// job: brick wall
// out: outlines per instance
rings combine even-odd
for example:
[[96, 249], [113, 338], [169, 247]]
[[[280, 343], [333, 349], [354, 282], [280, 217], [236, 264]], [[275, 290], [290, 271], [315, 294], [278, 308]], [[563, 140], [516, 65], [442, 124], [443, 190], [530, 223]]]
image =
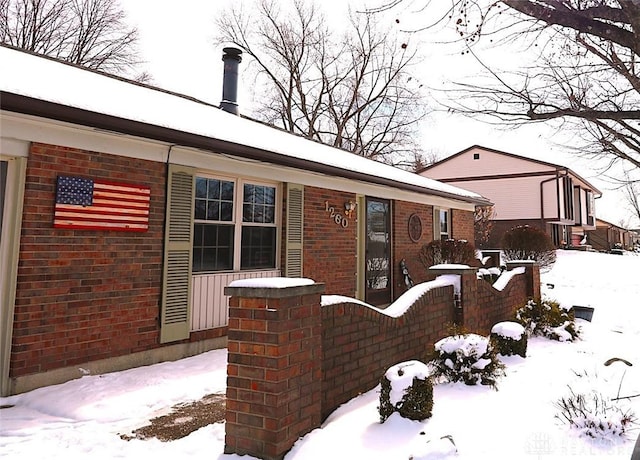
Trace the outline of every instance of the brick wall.
[[[485, 334], [495, 322], [513, 319], [513, 311], [528, 294], [527, 289], [539, 289], [539, 275], [536, 279], [537, 266], [527, 263], [524, 274], [515, 275], [503, 291], [497, 291], [484, 281], [476, 279], [476, 269], [461, 269], [461, 290], [457, 297], [453, 286], [434, 286], [410, 304], [407, 310], [392, 316], [355, 302], [347, 302], [319, 307], [320, 293], [324, 292], [324, 286], [316, 285], [287, 288], [226, 288], [225, 293], [232, 296], [229, 327], [229, 369], [227, 389], [228, 405], [225, 446], [225, 453], [251, 454], [260, 458], [280, 460], [293, 445], [297, 435], [301, 435], [316, 427], [338, 407], [359, 394], [375, 387], [386, 370], [394, 364], [411, 359], [426, 361], [433, 348], [434, 342], [446, 336], [450, 325], [460, 318], [460, 325], [474, 332]], [[458, 316], [458, 305], [462, 306], [463, 314]]]
[[317, 284], [309, 286], [295, 286], [272, 289], [229, 287], [224, 292], [231, 295], [228, 346], [228, 365], [225, 437], [225, 453], [249, 454], [265, 459], [281, 459], [299, 438], [321, 424], [321, 335], [320, 296], [325, 287]]
[[353, 194], [307, 186], [304, 190], [304, 235], [303, 270], [304, 276], [312, 278], [317, 282], [326, 284], [326, 292], [338, 295], [355, 296], [356, 286], [357, 261], [356, 257], [357, 227], [356, 219], [364, 211], [359, 209], [352, 213], [352, 217], [347, 219], [348, 227], [337, 224], [326, 209], [327, 205], [334, 208], [334, 212], [345, 217], [344, 203], [350, 200], [355, 201], [357, 197]]
[[[165, 164], [64, 147], [33, 143], [27, 164], [23, 219], [18, 270], [11, 363], [11, 377], [19, 377], [97, 360], [126, 355], [159, 347], [159, 323], [165, 205]], [[73, 230], [53, 228], [53, 215], [57, 175], [66, 175], [150, 186], [151, 192], [149, 230], [143, 233], [131, 232]], [[226, 327], [191, 335], [190, 342], [225, 335]]]
[[406, 360], [415, 359], [424, 361], [430, 352], [434, 342], [443, 337], [446, 324], [453, 324], [453, 287], [447, 286], [430, 290], [416, 301], [405, 314], [398, 318], [392, 318], [360, 304], [348, 303], [322, 307], [322, 415], [323, 419], [338, 407], [364, 391], [367, 391], [377, 385], [382, 374], [393, 365]]
[[452, 238], [459, 240], [466, 240], [474, 244], [475, 235], [474, 226], [474, 213], [470, 211], [467, 211], [452, 209]]
[[[419, 261], [418, 254], [422, 246], [433, 241], [433, 207], [426, 205], [402, 201], [395, 201], [393, 205], [393, 251], [395, 264], [394, 269], [394, 281], [393, 298], [396, 299], [407, 290], [399, 265], [401, 260], [405, 259], [409, 273], [415, 284], [429, 279], [426, 268]], [[418, 215], [422, 222], [422, 234], [419, 240], [415, 242], [410, 238], [408, 229], [409, 219], [412, 214]]]

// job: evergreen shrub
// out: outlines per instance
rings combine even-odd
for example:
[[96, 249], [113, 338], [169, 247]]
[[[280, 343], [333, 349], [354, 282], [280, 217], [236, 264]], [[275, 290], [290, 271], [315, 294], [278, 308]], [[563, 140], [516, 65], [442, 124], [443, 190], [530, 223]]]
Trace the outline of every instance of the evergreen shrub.
[[518, 355], [525, 358], [527, 349], [528, 337], [524, 328], [521, 324], [514, 322], [501, 322], [493, 326], [490, 335], [490, 340], [497, 352], [504, 356]]
[[450, 382], [462, 381], [468, 385], [482, 384], [497, 388], [497, 379], [504, 376], [504, 366], [497, 357], [497, 353], [488, 338], [475, 334], [464, 334], [445, 337], [434, 345], [434, 355], [430, 362], [433, 368], [432, 375], [435, 379], [443, 379]]
[[516, 319], [525, 329], [528, 335], [541, 336], [560, 341], [572, 341], [578, 338], [580, 332], [575, 323], [575, 318], [572, 310], [568, 311], [560, 307], [558, 302], [546, 298], [538, 300], [531, 299], [523, 306], [516, 311]]
[[400, 416], [407, 419], [421, 421], [431, 417], [433, 405], [433, 382], [429, 375], [429, 369], [427, 365], [418, 361], [409, 361], [392, 366], [380, 380], [381, 386], [379, 412], [381, 424], [395, 412], [398, 412]]

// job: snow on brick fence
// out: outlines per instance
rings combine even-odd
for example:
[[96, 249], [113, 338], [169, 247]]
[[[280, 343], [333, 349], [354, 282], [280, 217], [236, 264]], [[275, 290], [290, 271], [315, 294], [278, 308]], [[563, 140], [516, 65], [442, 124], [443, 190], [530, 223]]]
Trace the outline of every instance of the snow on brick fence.
[[496, 284], [499, 289], [476, 277], [476, 269], [465, 267], [447, 267], [431, 270], [436, 279], [413, 287], [386, 309], [379, 309], [350, 298], [322, 295], [325, 287], [308, 279], [279, 278], [236, 281], [224, 290], [230, 297], [228, 340], [227, 412], [226, 423], [225, 453], [247, 454], [267, 460], [282, 459], [298, 438], [318, 427], [331, 412], [354, 397], [375, 387], [386, 370], [401, 361], [425, 360], [434, 343], [448, 334], [448, 327], [454, 323], [481, 334], [488, 334], [493, 324], [514, 318], [515, 309], [531, 297], [540, 297], [539, 269], [536, 264], [523, 262], [508, 265], [508, 281]]

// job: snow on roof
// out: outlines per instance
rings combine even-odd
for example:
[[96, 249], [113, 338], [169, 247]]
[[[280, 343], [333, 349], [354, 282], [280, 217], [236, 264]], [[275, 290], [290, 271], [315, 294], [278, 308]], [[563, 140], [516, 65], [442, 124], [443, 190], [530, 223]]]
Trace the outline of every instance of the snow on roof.
[[255, 121], [228, 113], [214, 106], [191, 98], [93, 71], [59, 61], [0, 45], [0, 61], [4, 63], [0, 84], [1, 91], [94, 112], [256, 148], [294, 158], [412, 185], [431, 191], [454, 195], [466, 201], [487, 201], [481, 195], [356, 155], [343, 150], [324, 145]]

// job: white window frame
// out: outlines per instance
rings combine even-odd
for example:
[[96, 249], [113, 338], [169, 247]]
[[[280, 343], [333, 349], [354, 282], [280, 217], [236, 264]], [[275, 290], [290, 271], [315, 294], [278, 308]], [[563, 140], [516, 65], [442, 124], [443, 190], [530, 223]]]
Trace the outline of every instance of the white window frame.
[[[200, 219], [195, 219], [195, 211], [193, 215], [193, 224], [200, 223], [211, 223], [234, 226], [233, 237], [233, 261], [232, 268], [227, 270], [193, 271], [194, 274], [218, 273], [278, 269], [280, 265], [281, 240], [280, 242], [281, 229], [282, 189], [281, 183], [268, 181], [246, 177], [236, 177], [225, 175], [216, 174], [198, 171], [195, 175], [194, 180], [200, 178], [234, 182], [233, 213], [231, 221], [212, 221]], [[242, 229], [245, 226], [272, 227], [276, 229], [274, 262], [274, 267], [241, 269]], [[244, 188], [245, 184], [270, 187], [275, 189], [275, 198], [274, 223], [270, 224], [266, 223], [257, 223], [243, 222]], [[195, 207], [195, 203], [196, 197], [194, 192], [193, 206]]]
[[[443, 239], [443, 235], [447, 235], [445, 239], [452, 239], [452, 233], [451, 223], [452, 214], [450, 208], [444, 208], [434, 207], [433, 222], [433, 227], [434, 240], [438, 240]], [[441, 230], [441, 213], [445, 213], [447, 217], [447, 232], [443, 233]]]

